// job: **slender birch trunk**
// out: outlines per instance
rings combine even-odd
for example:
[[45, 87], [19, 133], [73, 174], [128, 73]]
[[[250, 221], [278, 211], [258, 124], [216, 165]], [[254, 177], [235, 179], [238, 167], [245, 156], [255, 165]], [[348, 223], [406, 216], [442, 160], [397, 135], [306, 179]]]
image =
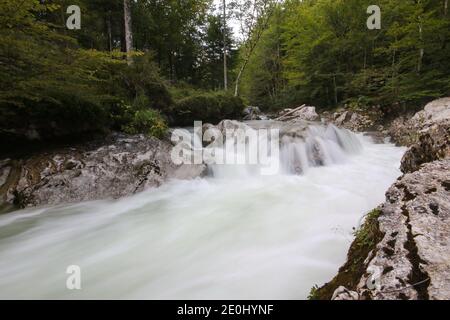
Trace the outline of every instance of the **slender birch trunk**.
[[226, 34], [227, 29], [226, 18], [226, 0], [223, 0], [223, 57], [224, 61], [223, 65], [224, 69], [224, 91], [228, 90], [228, 78], [227, 69], [228, 71], [227, 64], [227, 53]]
[[124, 15], [125, 37], [125, 47], [127, 55], [127, 58], [128, 64], [132, 64], [132, 59], [131, 55], [133, 42], [132, 27], [131, 22], [132, 24], [131, 15], [131, 5], [130, 0], [124, 0]]

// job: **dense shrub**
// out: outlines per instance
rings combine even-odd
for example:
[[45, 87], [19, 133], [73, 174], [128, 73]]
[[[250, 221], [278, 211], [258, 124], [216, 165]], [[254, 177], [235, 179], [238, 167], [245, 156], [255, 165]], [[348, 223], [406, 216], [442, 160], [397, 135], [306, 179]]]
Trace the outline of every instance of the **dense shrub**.
[[166, 134], [168, 127], [160, 112], [156, 110], [149, 108], [150, 102], [149, 104], [150, 99], [144, 95], [139, 95], [134, 101], [132, 105], [128, 105], [124, 104], [119, 107], [120, 114], [115, 114], [115, 124], [119, 130], [123, 131], [130, 134], [135, 134], [142, 133], [160, 138]]
[[135, 57], [132, 65], [121, 69], [118, 75], [119, 85], [118, 91], [120, 91], [124, 97], [131, 100], [142, 95], [150, 98], [147, 107], [165, 112], [168, 112], [173, 103], [171, 96], [164, 82], [158, 73], [159, 67], [153, 62], [151, 54], [146, 54], [144, 55]]
[[244, 107], [243, 101], [239, 98], [225, 93], [203, 93], [184, 98], [178, 101], [175, 105], [172, 112], [172, 123], [179, 126], [186, 126], [193, 125], [193, 121], [201, 121], [211, 123], [217, 123], [224, 119], [235, 119], [240, 117]]
[[142, 133], [160, 138], [162, 138], [167, 132], [167, 127], [166, 123], [161, 116], [159, 112], [151, 109], [145, 110], [139, 110], [135, 111], [129, 123], [123, 127], [123, 131], [127, 133], [132, 134]]

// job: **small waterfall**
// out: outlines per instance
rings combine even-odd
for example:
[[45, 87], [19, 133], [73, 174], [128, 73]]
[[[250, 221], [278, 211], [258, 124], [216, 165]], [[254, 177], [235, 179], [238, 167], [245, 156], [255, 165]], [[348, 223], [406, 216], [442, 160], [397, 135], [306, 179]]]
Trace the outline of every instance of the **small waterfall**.
[[281, 138], [281, 144], [280, 159], [284, 173], [291, 174], [303, 174], [309, 167], [327, 166], [333, 164], [345, 162], [347, 158], [353, 154], [361, 152], [363, 147], [357, 136], [353, 133], [345, 129], [339, 129], [333, 125], [325, 126], [311, 125], [306, 128], [302, 128], [301, 134], [296, 131], [290, 131]]
[[[362, 151], [362, 144], [357, 135], [345, 129], [340, 129], [332, 125], [325, 126], [321, 125], [305, 124], [288, 125], [271, 121], [266, 122], [261, 126], [253, 126], [235, 121], [230, 122], [218, 128], [224, 133], [224, 129], [253, 130], [256, 136], [257, 130], [264, 129], [275, 128], [280, 130], [278, 146], [279, 148], [279, 154], [274, 154], [271, 149], [271, 144], [270, 139], [266, 136], [257, 135], [257, 140], [258, 146], [265, 145], [269, 151], [268, 159], [271, 163], [278, 161], [280, 170], [279, 174], [297, 175], [304, 174], [310, 167], [328, 166], [333, 164], [344, 163], [349, 157]], [[261, 163], [255, 164], [248, 164], [231, 165], [226, 164], [211, 164], [209, 167], [211, 175], [215, 177], [228, 178], [232, 178], [257, 175], [263, 165]], [[234, 139], [234, 146], [245, 141], [246, 150], [240, 152], [238, 151], [236, 156], [248, 160], [249, 158], [248, 149], [251, 148], [248, 141], [238, 136], [232, 136]], [[231, 151], [222, 146], [215, 149], [215, 153], [228, 156]]]

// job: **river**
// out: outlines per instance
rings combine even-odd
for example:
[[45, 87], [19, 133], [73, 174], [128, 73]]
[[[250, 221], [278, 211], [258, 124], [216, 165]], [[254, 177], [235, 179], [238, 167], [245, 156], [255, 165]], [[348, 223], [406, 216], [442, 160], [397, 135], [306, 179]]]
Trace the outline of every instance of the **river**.
[[[280, 151], [284, 170], [276, 175], [243, 174], [241, 167], [212, 168], [210, 176], [187, 181], [171, 181], [158, 188], [117, 200], [106, 200], [22, 210], [0, 216], [0, 298], [83, 299], [305, 299], [312, 286], [330, 280], [344, 262], [352, 237], [353, 228], [358, 226], [364, 214], [384, 201], [384, 193], [400, 174], [399, 164], [405, 150], [388, 143], [376, 144], [369, 137], [337, 129], [324, 138], [324, 129], [312, 127], [309, 134], [315, 137], [322, 136], [321, 145], [327, 155], [321, 166], [302, 164], [300, 174], [293, 169], [293, 161], [309, 156], [304, 143], [287, 143]], [[66, 289], [67, 269], [72, 264], [81, 268], [81, 290]], [[340, 145], [336, 142], [336, 133], [339, 137]]]

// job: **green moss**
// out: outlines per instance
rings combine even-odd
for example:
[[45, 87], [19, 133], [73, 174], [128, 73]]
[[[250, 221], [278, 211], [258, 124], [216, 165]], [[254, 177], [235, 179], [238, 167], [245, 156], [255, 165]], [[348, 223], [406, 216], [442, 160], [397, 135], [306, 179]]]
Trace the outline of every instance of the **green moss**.
[[376, 245], [384, 236], [379, 229], [378, 218], [383, 212], [379, 209], [374, 209], [366, 215], [366, 218], [362, 226], [354, 232], [355, 239], [352, 243], [347, 256], [347, 261], [339, 270], [338, 274], [329, 282], [319, 288], [315, 286], [312, 288], [308, 299], [313, 300], [330, 300], [335, 290], [340, 286], [344, 286], [350, 290], [354, 290], [365, 271], [365, 267], [364, 262], [371, 250], [375, 249]]

